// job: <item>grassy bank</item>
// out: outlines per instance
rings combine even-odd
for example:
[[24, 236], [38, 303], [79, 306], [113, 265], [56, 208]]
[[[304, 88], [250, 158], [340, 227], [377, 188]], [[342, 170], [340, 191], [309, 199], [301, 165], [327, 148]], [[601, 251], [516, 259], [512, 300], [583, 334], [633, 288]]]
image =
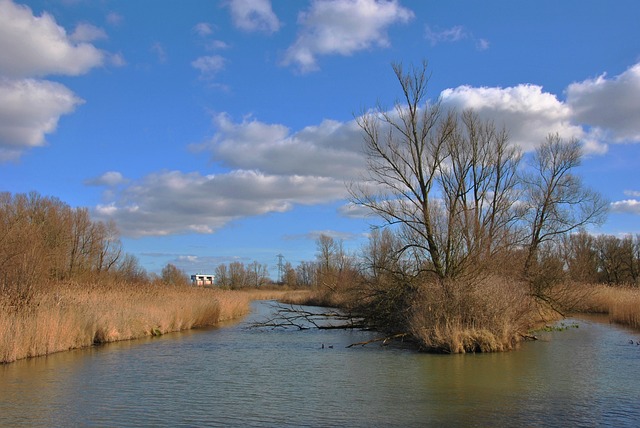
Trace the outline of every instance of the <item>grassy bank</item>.
[[[62, 351], [90, 346], [96, 344], [137, 338], [210, 325], [243, 316], [249, 312], [251, 300], [262, 296], [245, 292], [186, 287], [169, 287], [154, 285], [134, 286], [116, 283], [107, 285], [95, 284], [57, 284], [41, 288], [27, 303], [0, 296], [0, 364], [28, 357], [40, 356]], [[274, 297], [274, 292], [269, 292], [268, 296]]]

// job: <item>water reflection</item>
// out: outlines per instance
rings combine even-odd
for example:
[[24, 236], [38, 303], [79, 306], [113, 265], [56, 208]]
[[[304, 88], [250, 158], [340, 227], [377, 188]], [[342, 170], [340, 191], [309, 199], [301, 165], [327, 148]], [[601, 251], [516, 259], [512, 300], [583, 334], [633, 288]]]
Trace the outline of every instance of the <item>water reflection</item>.
[[[640, 418], [640, 383], [634, 377], [640, 361], [640, 347], [627, 343], [630, 338], [640, 339], [640, 333], [590, 320], [576, 320], [580, 327], [561, 332], [545, 333], [541, 341], [525, 344], [520, 350], [510, 353], [443, 356], [422, 354], [401, 349], [381, 349], [377, 344], [346, 349], [349, 344], [374, 338], [370, 332], [325, 330], [289, 331], [246, 328], [246, 323], [76, 351], [0, 366], [0, 426], [429, 426], [636, 426]], [[257, 303], [254, 319], [272, 309], [263, 303]]]

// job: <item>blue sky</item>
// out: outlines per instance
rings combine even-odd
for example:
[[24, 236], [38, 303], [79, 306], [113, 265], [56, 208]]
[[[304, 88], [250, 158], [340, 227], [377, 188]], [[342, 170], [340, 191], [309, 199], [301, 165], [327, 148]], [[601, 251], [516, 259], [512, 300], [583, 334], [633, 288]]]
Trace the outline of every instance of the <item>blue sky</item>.
[[378, 102], [389, 108], [400, 94], [390, 64], [397, 61], [407, 65], [430, 61], [430, 97], [450, 107], [473, 109], [510, 129], [511, 141], [529, 152], [551, 132], [581, 139], [587, 156], [579, 170], [586, 183], [602, 193], [612, 204], [607, 223], [593, 233], [640, 233], [640, 2], [633, 0], [609, 2], [577, 0], [524, 2], [502, 1], [344, 0], [112, 1], [66, 0], [20, 1], [0, 0], [0, 190], [15, 193], [34, 191], [91, 210], [95, 219], [115, 219], [126, 251], [136, 256], [151, 273], [172, 262], [189, 273], [212, 271], [218, 263], [257, 261], [268, 265], [274, 277], [278, 253], [294, 264], [315, 258], [315, 240], [321, 232], [343, 240], [346, 250], [357, 250], [366, 239], [370, 221], [347, 209], [345, 181], [356, 179], [363, 168], [360, 136], [353, 117]]

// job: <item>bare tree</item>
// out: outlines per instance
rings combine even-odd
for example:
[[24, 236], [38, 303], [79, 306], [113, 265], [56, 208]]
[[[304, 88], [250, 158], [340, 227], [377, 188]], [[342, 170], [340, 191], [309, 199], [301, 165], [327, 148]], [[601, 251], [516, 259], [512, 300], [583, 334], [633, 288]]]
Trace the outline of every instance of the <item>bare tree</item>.
[[396, 225], [405, 239], [399, 253], [410, 253], [417, 272], [430, 271], [443, 281], [469, 274], [503, 246], [510, 242], [511, 229], [515, 222], [514, 204], [517, 199], [516, 171], [520, 158], [520, 152], [509, 146], [506, 130], [497, 129], [492, 122], [480, 120], [473, 112], [443, 112], [439, 100], [433, 103], [427, 102], [427, 62], [420, 68], [411, 68], [406, 74], [401, 64], [394, 64], [393, 69], [402, 90], [403, 98], [389, 111], [379, 106], [355, 119], [363, 132], [368, 174], [362, 182], [349, 185], [352, 203], [366, 207], [383, 219], [387, 225]]
[[597, 224], [603, 221], [607, 210], [607, 202], [596, 192], [584, 186], [579, 177], [574, 174], [574, 168], [580, 165], [582, 154], [578, 139], [565, 141], [557, 134], [550, 134], [542, 145], [538, 147], [533, 157], [532, 167], [533, 171], [523, 177], [524, 185], [523, 214], [528, 232], [527, 256], [524, 265], [524, 273], [527, 278], [535, 274], [535, 267], [538, 261], [538, 254], [541, 244], [558, 239], [565, 234], [591, 224]]
[[226, 264], [221, 264], [216, 267], [215, 272], [215, 276], [217, 285], [223, 288], [229, 288], [231, 285], [228, 269]]
[[174, 265], [168, 262], [163, 268], [161, 272], [161, 279], [163, 283], [167, 285], [178, 286], [185, 286], [189, 284], [189, 279], [185, 272], [181, 270]]

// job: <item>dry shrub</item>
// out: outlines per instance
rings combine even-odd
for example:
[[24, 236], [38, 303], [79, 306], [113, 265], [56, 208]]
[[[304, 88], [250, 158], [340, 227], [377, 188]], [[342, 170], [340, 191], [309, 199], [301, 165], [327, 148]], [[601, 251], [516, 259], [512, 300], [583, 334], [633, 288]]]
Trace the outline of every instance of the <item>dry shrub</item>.
[[490, 277], [473, 284], [458, 281], [445, 284], [431, 283], [421, 286], [411, 309], [409, 328], [411, 332], [426, 350], [449, 353], [482, 352], [506, 351], [513, 349], [521, 339], [523, 334], [539, 321], [539, 314], [533, 301], [529, 296], [526, 284], [494, 277]]
[[155, 285], [135, 285], [116, 283], [80, 285], [79, 284], [48, 284], [40, 289], [28, 303], [18, 305], [8, 296], [0, 297], [0, 363], [108, 342], [131, 339], [215, 324], [221, 321], [237, 318], [249, 312], [250, 297], [246, 294], [220, 290], [188, 287], [162, 287]]

